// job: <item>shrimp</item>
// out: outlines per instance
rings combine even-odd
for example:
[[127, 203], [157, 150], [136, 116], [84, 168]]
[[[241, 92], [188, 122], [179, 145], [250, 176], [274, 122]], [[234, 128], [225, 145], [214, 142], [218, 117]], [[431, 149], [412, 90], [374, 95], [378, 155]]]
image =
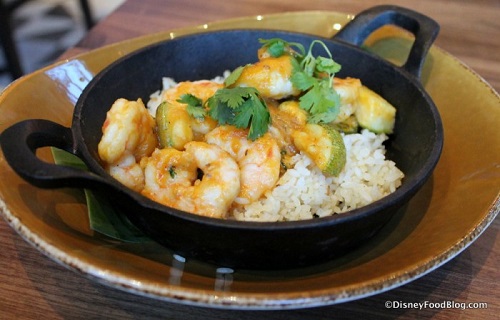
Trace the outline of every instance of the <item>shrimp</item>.
[[292, 85], [291, 78], [293, 67], [291, 61], [292, 57], [288, 55], [284, 55], [277, 58], [272, 57], [264, 58], [257, 62], [244, 68], [240, 76], [234, 84], [234, 86], [251, 87], [255, 87], [263, 98], [276, 99], [280, 99], [292, 96], [296, 96], [301, 92]]
[[102, 128], [103, 135], [98, 145], [98, 153], [101, 159], [105, 164], [106, 170], [116, 179], [125, 185], [137, 191], [141, 190], [144, 184], [144, 179], [143, 174], [138, 162], [141, 158], [149, 156], [153, 152], [157, 145], [157, 138], [154, 130], [155, 126], [155, 122], [140, 99], [136, 101], [129, 101], [125, 99], [118, 99], [114, 103], [108, 113]]
[[275, 104], [268, 103], [268, 105], [272, 120], [269, 130], [269, 134], [277, 141], [281, 151], [281, 165], [282, 173], [292, 166], [292, 159], [299, 151], [293, 142], [292, 136], [293, 132], [302, 128], [306, 125], [308, 116], [306, 111], [300, 108], [298, 100], [288, 100], [279, 104], [275, 103]]
[[354, 133], [358, 131], [358, 122], [355, 116], [355, 112], [357, 111], [359, 104], [359, 96], [362, 85], [360, 80], [356, 78], [351, 78], [349, 77], [344, 79], [335, 77], [333, 85], [335, 91], [339, 94], [341, 106], [339, 113], [336, 118], [332, 123], [335, 127], [344, 132], [349, 133]]
[[[143, 160], [140, 164], [144, 167], [145, 177], [145, 186], [141, 193], [149, 198], [165, 205], [196, 214], [216, 218], [225, 218], [229, 209], [240, 190], [240, 171], [236, 162], [229, 154], [217, 146], [201, 142], [193, 141], [186, 144], [184, 152], [172, 148], [156, 149], [150, 157]], [[198, 177], [198, 167], [204, 173], [200, 180]]]
[[195, 140], [201, 140], [204, 135], [215, 127], [218, 123], [207, 115], [201, 118], [190, 116], [186, 108], [186, 104], [177, 101], [185, 94], [190, 94], [195, 96], [204, 103], [209, 98], [214, 95], [217, 90], [223, 87], [223, 84], [211, 81], [203, 80], [191, 82], [192, 81], [181, 82], [176, 86], [165, 91], [162, 98], [166, 105], [160, 107], [161, 114], [156, 113], [158, 126], [162, 132], [158, 134], [164, 135], [168, 147], [173, 147], [179, 150], [183, 150], [185, 143]]
[[247, 140], [247, 131], [231, 126], [219, 126], [207, 134], [205, 138], [208, 143], [216, 145], [220, 147], [231, 155], [238, 163], [241, 173], [241, 188], [239, 194], [235, 200], [235, 204], [244, 205], [257, 200], [267, 191], [273, 188], [276, 184], [279, 178], [281, 156], [279, 147], [276, 141], [269, 133], [253, 141]]
[[268, 104], [269, 109], [272, 121], [271, 126], [281, 132], [281, 140], [286, 141], [290, 136], [293, 131], [303, 127], [307, 122], [307, 112], [299, 107], [299, 102], [294, 100], [288, 100], [283, 102], [276, 106], [276, 104]]

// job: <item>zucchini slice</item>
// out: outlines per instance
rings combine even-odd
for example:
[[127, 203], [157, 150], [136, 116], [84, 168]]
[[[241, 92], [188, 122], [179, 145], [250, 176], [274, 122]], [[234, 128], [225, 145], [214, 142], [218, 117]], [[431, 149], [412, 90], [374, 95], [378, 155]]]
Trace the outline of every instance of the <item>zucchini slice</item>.
[[335, 176], [338, 176], [345, 166], [346, 160], [346, 150], [342, 135], [332, 126], [325, 124], [306, 124], [304, 127], [293, 132], [292, 137], [295, 146], [311, 158], [314, 162], [324, 173]]

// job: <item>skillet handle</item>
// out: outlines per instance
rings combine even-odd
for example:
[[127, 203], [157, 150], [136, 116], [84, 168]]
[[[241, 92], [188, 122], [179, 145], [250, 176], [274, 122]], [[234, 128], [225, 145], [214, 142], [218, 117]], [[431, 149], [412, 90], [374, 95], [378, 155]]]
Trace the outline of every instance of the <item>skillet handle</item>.
[[36, 155], [36, 149], [43, 147], [50, 146], [56, 147], [67, 151], [76, 155], [76, 148], [74, 148], [74, 142], [72, 133], [70, 129], [48, 120], [34, 119], [36, 120], [27, 120], [17, 123], [3, 131], [0, 137], [0, 143], [5, 159], [17, 174], [30, 183], [38, 187], [45, 188], [76, 187], [106, 187], [108, 184], [103, 178], [86, 170], [65, 166], [48, 163], [39, 159]]
[[411, 49], [407, 60], [402, 68], [420, 80], [422, 70], [427, 53], [438, 34], [440, 28], [438, 23], [432, 19], [415, 11], [397, 6], [389, 5], [381, 5], [365, 10], [360, 13], [350, 22], [335, 35], [335, 39], [343, 41], [359, 46], [363, 45], [368, 36], [381, 27], [387, 25], [395, 25], [405, 29], [410, 32], [415, 36], [415, 40]]

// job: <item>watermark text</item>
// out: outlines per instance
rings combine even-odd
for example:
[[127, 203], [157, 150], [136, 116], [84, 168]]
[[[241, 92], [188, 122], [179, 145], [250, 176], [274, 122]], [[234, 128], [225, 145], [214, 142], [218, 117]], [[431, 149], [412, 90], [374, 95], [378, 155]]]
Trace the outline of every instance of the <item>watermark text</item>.
[[460, 302], [448, 300], [437, 302], [426, 301], [416, 302], [407, 302], [395, 300], [389, 300], [385, 302], [385, 308], [390, 309], [420, 309], [418, 310], [427, 309], [459, 309], [463, 310], [468, 309], [487, 309], [489, 305], [485, 302], [469, 302], [471, 303], [464, 302]]

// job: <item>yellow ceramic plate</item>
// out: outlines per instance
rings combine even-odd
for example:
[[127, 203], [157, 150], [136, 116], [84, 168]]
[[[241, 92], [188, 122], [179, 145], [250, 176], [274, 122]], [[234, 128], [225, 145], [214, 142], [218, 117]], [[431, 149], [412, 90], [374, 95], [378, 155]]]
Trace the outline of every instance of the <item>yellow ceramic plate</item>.
[[[166, 249], [154, 244], [119, 244], [89, 230], [84, 198], [78, 190], [40, 190], [24, 182], [13, 172], [0, 154], [0, 210], [5, 219], [22, 236], [49, 257], [90, 278], [118, 289], [175, 302], [224, 308], [261, 309], [279, 309], [309, 307], [343, 302], [364, 297], [397, 287], [429, 272], [455, 256], [474, 241], [496, 216], [499, 210], [500, 169], [498, 165], [500, 137], [496, 127], [500, 121], [500, 98], [491, 87], [464, 65], [438, 48], [433, 47], [424, 70], [423, 83], [439, 108], [445, 128], [445, 143], [442, 157], [431, 179], [403, 211], [394, 218], [372, 242], [342, 258], [325, 264], [305, 269], [279, 272], [232, 270], [184, 260], [173, 255]], [[5, 90], [0, 98], [0, 132], [14, 123], [27, 118], [44, 118], [70, 126], [74, 103], [84, 87], [93, 76], [111, 62], [133, 50], [156, 41], [172, 38], [181, 34], [231, 28], [275, 28], [331, 36], [353, 16], [331, 12], [296, 12], [276, 15], [251, 17], [214, 23], [198, 27], [155, 34], [108, 46], [51, 66], [20, 79]], [[403, 59], [411, 41], [401, 33], [390, 29], [371, 37], [369, 44], [374, 51], [396, 63]], [[50, 152], [41, 149], [40, 156], [51, 162]]]

